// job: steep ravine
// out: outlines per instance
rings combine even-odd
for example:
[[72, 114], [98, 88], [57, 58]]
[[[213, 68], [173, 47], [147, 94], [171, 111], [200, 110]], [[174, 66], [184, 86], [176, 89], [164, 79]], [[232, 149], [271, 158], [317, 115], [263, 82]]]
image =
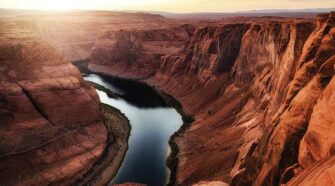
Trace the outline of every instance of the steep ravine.
[[[95, 90], [84, 81], [78, 69], [35, 33], [18, 27], [12, 20], [0, 19], [0, 185], [71, 185], [76, 181], [77, 186], [82, 180], [85, 184], [90, 183], [102, 184], [108, 183], [111, 178], [110, 173], [104, 174], [105, 169], [111, 170], [110, 166], [111, 162], [117, 167], [121, 160], [115, 160], [118, 155], [124, 153], [127, 142], [128, 131], [119, 132], [115, 136], [115, 130], [119, 130], [122, 126], [127, 124], [126, 119], [117, 112], [100, 106], [100, 100]], [[86, 179], [77, 180], [83, 177]]]
[[[89, 70], [125, 78], [139, 79], [170, 94], [182, 103], [185, 110], [195, 116], [195, 120], [189, 128], [175, 138], [175, 142], [178, 146], [178, 166], [176, 170], [176, 184], [181, 185], [189, 185], [204, 180], [222, 181], [235, 185], [278, 185], [284, 183], [297, 183], [312, 184], [306, 175], [311, 174], [317, 179], [323, 178], [333, 184], [331, 177], [327, 176], [333, 174], [334, 137], [332, 133], [334, 120], [329, 111], [334, 109], [333, 89], [334, 85], [335, 25], [335, 13], [319, 15], [315, 20], [303, 20], [271, 18], [220, 24], [213, 26], [200, 27], [181, 25], [178, 29], [174, 28], [161, 30], [152, 28], [121, 30], [101, 30], [92, 53], [92, 60], [89, 64]], [[320, 186], [324, 182], [313, 182]], [[126, 52], [124, 48], [133, 48]]]
[[[107, 130], [102, 122], [97, 93], [81, 79], [80, 72], [51, 46], [55, 47], [70, 60], [87, 59], [90, 48], [94, 44], [88, 68], [95, 72], [142, 81], [173, 96], [181, 103], [185, 112], [194, 116], [192, 125], [175, 135], [172, 142], [177, 145], [175, 177], [176, 185], [211, 184], [203, 181], [221, 181], [234, 185], [334, 185], [335, 164], [334, 157], [335, 150], [334, 119], [332, 112], [335, 108], [334, 96], [335, 30], [335, 13], [320, 15], [314, 19], [272, 18], [237, 18], [214, 22], [181, 21], [167, 20], [160, 16], [151, 16], [147, 14], [131, 14], [90, 12], [63, 16], [53, 15], [42, 17], [30, 16], [0, 21], [0, 150], [0, 185], [69, 184], [81, 177], [101, 157], [107, 141]], [[76, 37], [78, 29], [82, 29], [80, 36]], [[99, 19], [104, 16], [109, 15], [108, 19]], [[94, 34], [101, 25], [99, 33]], [[49, 44], [39, 38], [44, 38]]]

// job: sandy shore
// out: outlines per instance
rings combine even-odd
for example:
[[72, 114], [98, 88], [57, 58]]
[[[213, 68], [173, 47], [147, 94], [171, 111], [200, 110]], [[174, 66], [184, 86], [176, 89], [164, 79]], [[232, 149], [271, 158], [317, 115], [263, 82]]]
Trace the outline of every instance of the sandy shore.
[[128, 140], [130, 133], [131, 127], [129, 121], [125, 115], [118, 110], [110, 106], [105, 104], [101, 104], [101, 111], [103, 115], [105, 122], [104, 122], [108, 132], [108, 137], [105, 149], [102, 155], [88, 172], [80, 179], [76, 181], [73, 185], [107, 185], [116, 174], [124, 159], [126, 152], [128, 148]]

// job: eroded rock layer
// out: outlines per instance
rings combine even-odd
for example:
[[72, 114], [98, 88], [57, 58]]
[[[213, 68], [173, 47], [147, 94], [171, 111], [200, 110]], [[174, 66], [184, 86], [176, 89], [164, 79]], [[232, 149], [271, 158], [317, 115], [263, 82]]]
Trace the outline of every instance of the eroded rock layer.
[[99, 109], [100, 102], [97, 94], [94, 89], [87, 85], [83, 80], [78, 69], [71, 64], [48, 44], [41, 40], [37, 34], [19, 28], [12, 20], [0, 20], [0, 152], [0, 185], [68, 185], [77, 179], [88, 170], [102, 153], [106, 142], [107, 136], [106, 128], [102, 122]]
[[[126, 78], [140, 79], [167, 92], [179, 100], [186, 111], [194, 115], [195, 120], [185, 132], [177, 136], [174, 140], [178, 146], [179, 152], [177, 156], [176, 183], [180, 185], [188, 185], [197, 183], [202, 180], [222, 181], [236, 185], [278, 185], [287, 182], [295, 177], [295, 182], [304, 180], [298, 176], [306, 177], [306, 173], [298, 173], [313, 166], [314, 173], [326, 167], [315, 166], [334, 154], [334, 136], [332, 132], [334, 123], [330, 110], [334, 109], [333, 85], [335, 46], [335, 13], [319, 15], [315, 20], [268, 18], [253, 20], [235, 20], [230, 23], [226, 22], [215, 25], [205, 26], [178, 25], [161, 29], [150, 26], [138, 29], [118, 30], [105, 28], [101, 30], [92, 53], [92, 60], [89, 66], [90, 70]], [[315, 177], [324, 175], [315, 173]], [[332, 160], [326, 161], [333, 165]]]
[[88, 60], [90, 58], [91, 50], [95, 43], [100, 28], [113, 29], [113, 28], [122, 29], [137, 29], [145, 27], [154, 27], [159, 28], [166, 27], [170, 27], [177, 23], [177, 25], [187, 21], [180, 21], [176, 22], [165, 18], [159, 15], [142, 13], [110, 12], [111, 11], [70, 11], [66, 12], [45, 12], [40, 15], [31, 13], [24, 16], [19, 16], [11, 18], [19, 28], [31, 31], [39, 34], [42, 39], [46, 41], [55, 48], [71, 62]]

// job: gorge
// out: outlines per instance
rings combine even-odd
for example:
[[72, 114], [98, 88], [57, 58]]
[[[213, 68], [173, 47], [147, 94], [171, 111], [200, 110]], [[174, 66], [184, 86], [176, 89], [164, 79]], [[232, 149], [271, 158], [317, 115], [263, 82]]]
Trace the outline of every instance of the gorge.
[[[101, 92], [97, 92], [83, 80], [79, 72], [68, 60], [92, 73], [125, 79], [129, 79], [144, 83], [180, 102], [175, 108], [185, 116], [191, 116], [195, 120], [189, 125], [183, 126], [171, 139], [170, 145], [177, 150], [168, 159], [172, 173], [171, 185], [184, 185], [209, 184], [213, 180], [217, 184], [244, 185], [334, 185], [335, 165], [334, 156], [335, 152], [334, 119], [332, 112], [335, 108], [334, 94], [335, 34], [335, 12], [325, 13], [312, 18], [272, 17], [235, 17], [216, 20], [186, 19], [168, 19], [158, 15], [138, 13], [88, 12], [77, 12], [64, 15], [32, 16], [21, 16], [8, 20], [1, 20], [1, 72], [0, 103], [1, 107], [0, 174], [0, 184], [17, 185], [23, 181], [27, 185], [49, 183], [66, 185], [83, 176], [101, 155], [105, 147], [108, 136], [99, 108], [98, 93], [104, 103], [113, 98]], [[160, 127], [169, 134], [164, 136], [165, 142], [179, 127], [181, 119], [175, 110], [166, 109], [174, 113], [170, 118], [179, 118], [163, 125], [171, 126], [173, 131]], [[128, 107], [111, 105], [120, 109], [132, 122]], [[126, 166], [128, 153], [132, 154], [132, 139], [137, 137], [130, 135], [129, 148], [124, 162]], [[167, 143], [158, 145], [164, 148], [159, 157], [165, 157]], [[97, 82], [92, 74], [86, 78], [100, 84], [101, 79]], [[116, 183], [135, 182], [139, 180], [123, 180]], [[116, 87], [112, 92], [123, 95]], [[138, 99], [143, 101], [143, 95], [138, 94]], [[72, 163], [72, 169], [64, 170]], [[114, 86], [103, 85], [112, 90]], [[162, 104], [154, 101], [155, 107]], [[75, 145], [74, 141], [84, 146]], [[76, 35], [78, 28], [81, 33]]]
[[119, 184], [129, 182], [144, 183], [148, 185], [165, 185], [169, 179], [169, 174], [168, 169], [165, 164], [169, 151], [170, 151], [168, 142], [170, 138], [180, 127], [183, 122], [181, 117], [174, 108], [167, 108], [168, 106], [162, 98], [148, 87], [135, 82], [123, 81], [118, 79], [102, 77], [91, 74], [84, 77], [87, 81], [96, 83], [121, 96], [110, 97], [102, 91], [98, 91], [101, 102], [112, 106], [118, 109], [127, 116], [130, 121], [131, 127], [131, 132], [129, 140], [129, 147], [123, 163], [111, 184]]
[[[301, 170], [308, 167], [303, 167], [305, 161], [308, 165], [330, 155], [331, 143], [324, 154], [313, 155], [314, 148], [319, 149], [321, 137], [315, 129], [311, 133], [315, 134], [311, 140], [305, 139], [314, 120], [318, 123], [323, 119], [312, 113], [318, 99], [324, 99], [322, 92], [327, 90], [326, 86], [331, 86], [334, 69], [334, 42], [333, 38], [334, 22], [334, 13], [319, 15], [316, 21], [300, 19], [293, 20], [276, 18], [264, 20], [256, 18], [253, 22], [227, 23], [220, 26], [208, 26], [195, 29], [193, 34], [188, 35], [193, 28], [185, 25], [171, 32], [167, 29], [144, 29], [125, 31], [103, 30], [97, 40], [92, 55], [92, 61], [88, 66], [90, 70], [122, 77], [141, 79], [150, 84], [164, 90], [179, 100], [188, 112], [195, 114], [195, 122], [182, 134], [175, 139], [180, 151], [177, 157], [179, 162], [176, 175], [178, 185], [187, 185], [203, 180], [219, 180], [235, 184], [275, 185], [285, 183]], [[183, 41], [188, 42], [185, 47], [177, 51], [174, 43]], [[331, 129], [329, 117], [326, 123], [327, 129]], [[327, 104], [331, 104], [331, 93], [329, 95]], [[324, 140], [334, 141], [331, 135]], [[123, 49], [124, 47], [131, 48], [131, 53]], [[313, 116], [319, 118], [313, 120]]]

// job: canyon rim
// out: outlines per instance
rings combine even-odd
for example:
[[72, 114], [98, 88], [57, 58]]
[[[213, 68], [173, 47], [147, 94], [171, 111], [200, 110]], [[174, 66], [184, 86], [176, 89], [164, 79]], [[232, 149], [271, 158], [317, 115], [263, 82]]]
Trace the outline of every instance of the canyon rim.
[[[65, 11], [44, 11], [0, 9], [0, 185], [111, 185], [113, 178], [127, 158], [127, 150], [134, 148], [127, 142], [136, 132], [136, 127], [132, 126], [134, 119], [118, 108], [100, 102], [102, 92], [111, 98], [127, 102], [138, 109], [170, 109], [179, 114], [183, 122], [164, 143], [169, 144], [169, 153], [164, 154], [164, 161], [169, 169], [164, 168], [168, 175], [164, 182], [168, 185], [239, 185], [304, 185], [335, 185], [335, 96], [335, 12], [328, 9], [285, 11], [265, 11], [226, 13], [209, 13], [171, 14], [166, 12], [77, 10]], [[83, 76], [94, 74], [108, 79], [109, 87], [85, 81]], [[117, 86], [122, 81], [150, 88], [150, 94], [127, 85], [122, 89]], [[130, 179], [120, 185], [147, 185]], [[163, 123], [155, 121], [158, 126]], [[140, 100], [148, 101], [147, 105]]]

